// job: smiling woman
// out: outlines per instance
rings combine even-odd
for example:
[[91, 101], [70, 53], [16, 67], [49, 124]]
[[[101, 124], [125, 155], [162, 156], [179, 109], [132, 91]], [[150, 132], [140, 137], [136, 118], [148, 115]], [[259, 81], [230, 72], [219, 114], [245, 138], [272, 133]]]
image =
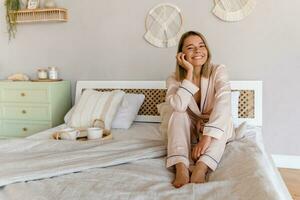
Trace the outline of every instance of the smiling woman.
[[[173, 185], [178, 188], [188, 183], [204, 183], [208, 170], [216, 170], [225, 148], [227, 141], [234, 137], [234, 132], [231, 114], [231, 98], [230, 93], [231, 89], [225, 65], [213, 65], [211, 62], [211, 54], [206, 41], [203, 35], [194, 31], [190, 31], [182, 35], [178, 48], [177, 57], [176, 73], [170, 76], [167, 81], [167, 89], [166, 101], [173, 107], [173, 112], [170, 118], [168, 126], [168, 145], [167, 168], [175, 166], [176, 170], [176, 176]], [[189, 169], [193, 173], [189, 178]]]

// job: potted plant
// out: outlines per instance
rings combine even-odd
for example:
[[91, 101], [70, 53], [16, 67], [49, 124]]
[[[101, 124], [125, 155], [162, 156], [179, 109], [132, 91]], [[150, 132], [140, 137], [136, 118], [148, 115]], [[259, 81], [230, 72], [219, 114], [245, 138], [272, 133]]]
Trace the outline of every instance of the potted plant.
[[19, 0], [5, 0], [6, 14], [7, 28], [9, 36], [9, 41], [12, 37], [15, 38], [16, 30], [17, 32], [16, 23], [17, 16], [16, 11], [18, 11], [20, 8], [20, 4]]

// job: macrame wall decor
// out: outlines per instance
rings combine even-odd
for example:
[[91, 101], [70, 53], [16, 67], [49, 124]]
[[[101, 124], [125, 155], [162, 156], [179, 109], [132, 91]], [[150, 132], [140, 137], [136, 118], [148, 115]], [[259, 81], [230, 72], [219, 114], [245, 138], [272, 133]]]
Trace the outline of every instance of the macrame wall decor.
[[179, 9], [175, 6], [171, 4], [166, 3], [160, 4], [151, 9], [148, 14], [146, 18], [146, 32], [144, 38], [151, 44], [157, 47], [164, 48], [172, 47], [177, 45], [179, 39], [180, 39], [182, 32], [182, 25], [183, 21], [182, 19], [182, 15]]
[[255, 7], [257, 1], [253, 0], [214, 0], [215, 2], [215, 6], [212, 11], [217, 17], [225, 21], [239, 21], [243, 19], [251, 13]]

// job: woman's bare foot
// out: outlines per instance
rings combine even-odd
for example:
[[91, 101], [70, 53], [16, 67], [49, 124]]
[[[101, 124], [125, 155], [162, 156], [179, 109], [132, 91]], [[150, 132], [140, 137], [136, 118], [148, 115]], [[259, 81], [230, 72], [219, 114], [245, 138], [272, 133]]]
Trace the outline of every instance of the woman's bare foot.
[[197, 162], [197, 163], [192, 173], [191, 178], [191, 183], [204, 183], [205, 181], [205, 177], [208, 170], [208, 169], [207, 165], [202, 162]]
[[179, 188], [188, 183], [189, 183], [189, 172], [187, 167], [182, 163], [177, 163], [175, 167], [176, 167], [176, 175], [174, 181], [172, 183], [174, 187]]

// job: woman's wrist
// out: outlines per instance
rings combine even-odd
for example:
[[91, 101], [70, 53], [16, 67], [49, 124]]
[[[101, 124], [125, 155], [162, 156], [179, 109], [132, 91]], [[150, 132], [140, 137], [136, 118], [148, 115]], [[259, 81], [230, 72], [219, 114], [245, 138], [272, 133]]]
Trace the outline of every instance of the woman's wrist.
[[211, 136], [205, 135], [201, 136], [206, 139], [211, 139]]
[[193, 70], [188, 70], [186, 75], [186, 79], [190, 81], [194, 80], [193, 79]]

